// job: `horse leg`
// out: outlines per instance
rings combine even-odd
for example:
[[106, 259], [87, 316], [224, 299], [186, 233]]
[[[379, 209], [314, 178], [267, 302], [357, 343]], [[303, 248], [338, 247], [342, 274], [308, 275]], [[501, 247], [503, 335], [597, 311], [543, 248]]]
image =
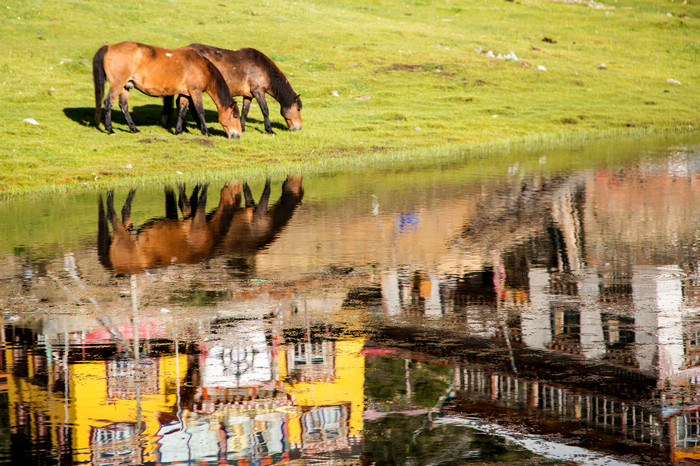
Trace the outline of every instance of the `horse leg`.
[[170, 120], [172, 112], [173, 102], [173, 96], [165, 96], [163, 99], [163, 105], [161, 117], [162, 126], [166, 128], [170, 127]]
[[194, 121], [198, 128], [200, 128], [201, 124], [203, 121], [194, 109], [195, 107], [195, 106], [191, 97], [189, 96], [180, 96], [180, 98], [186, 98], [188, 102], [190, 110], [191, 109], [193, 109], [191, 112]]
[[265, 183], [265, 186], [257, 207], [256, 206], [255, 212], [256, 216], [260, 216], [265, 215], [268, 209], [269, 199], [271, 191], [271, 180], [268, 178]]
[[189, 202], [191, 207], [191, 211], [195, 211], [197, 208], [199, 204], [199, 193], [202, 186], [198, 184], [199, 185], [196, 185], [189, 199]]
[[244, 182], [243, 187], [243, 191], [245, 199], [245, 207], [250, 207], [255, 205], [251, 190], [248, 184]]
[[119, 97], [119, 105], [123, 113], [129, 127], [131, 131], [135, 133], [139, 133], [140, 131], [135, 125], [131, 116], [128, 110], [128, 99], [129, 95], [128, 91], [125, 89], [120, 92]]
[[183, 218], [188, 218], [191, 214], [192, 208], [189, 199], [187, 198], [185, 185], [181, 183], [178, 183], [177, 186], [179, 193], [179, 198], [178, 203], [181, 213], [182, 211]]
[[108, 134], [114, 134], [112, 126], [112, 101], [111, 92], [109, 92], [106, 97], [104, 102], [104, 106], [105, 128]]
[[131, 205], [136, 192], [136, 188], [130, 190], [121, 211], [122, 217], [122, 223], [126, 229], [130, 230], [133, 226], [133, 221], [131, 213]]
[[110, 222], [114, 228], [115, 224], [118, 220], [114, 206], [114, 191], [110, 190], [107, 194], [106, 205], [107, 203], [107, 218]]
[[201, 193], [195, 210], [193, 216], [193, 224], [200, 227], [206, 224], [206, 207], [208, 187], [208, 183], [203, 185], [201, 189]]
[[252, 98], [244, 96], [243, 95], [243, 100], [240, 120], [241, 122], [241, 131], [245, 131], [245, 121], [247, 117], [252, 100]]
[[[112, 226], [114, 235], [123, 235], [129, 232], [126, 227], [122, 221], [120, 221], [115, 209], [114, 204], [114, 191], [110, 190], [107, 194], [107, 198], [106, 202], [107, 206], [107, 218]], [[128, 203], [128, 197], [127, 200]]]
[[182, 95], [179, 95], [177, 100], [178, 116], [176, 125], [175, 130], [175, 134], [181, 134], [183, 130], [184, 125], [184, 121], [189, 104], [189, 100], [184, 98]]
[[192, 93], [189, 97], [192, 99], [193, 107], [193, 114], [196, 113], [199, 119], [198, 124], [199, 128], [203, 135], [209, 136], [209, 133], [206, 124], [203, 104], [202, 97], [202, 93], [196, 94]]
[[164, 187], [165, 197], [165, 210], [166, 212], [165, 217], [168, 219], [179, 220], [178, 209], [178, 205], [176, 199], [174, 190], [170, 187]]
[[105, 130], [110, 134], [114, 134], [112, 126], [112, 112], [113, 102], [118, 98], [120, 98], [120, 93], [125, 90], [126, 82], [110, 79], [110, 87], [104, 101]]
[[259, 90], [255, 90], [253, 94], [257, 101], [262, 113], [264, 118], [264, 122], [265, 130], [268, 134], [275, 134], [272, 129], [269, 117], [269, 113], [264, 92]]

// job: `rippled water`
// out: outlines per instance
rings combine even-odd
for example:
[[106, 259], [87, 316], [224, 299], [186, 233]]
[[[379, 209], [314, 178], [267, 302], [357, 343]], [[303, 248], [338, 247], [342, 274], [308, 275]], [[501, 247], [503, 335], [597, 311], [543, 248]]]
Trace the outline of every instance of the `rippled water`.
[[700, 141], [687, 137], [679, 140], [618, 142], [525, 154], [502, 166], [487, 160], [443, 163], [439, 166], [327, 177], [291, 174], [286, 180], [210, 182], [197, 187], [162, 186], [39, 200], [12, 200], [0, 205], [0, 302], [4, 320], [0, 358], [0, 462], [20, 464], [279, 464], [460, 464], [466, 462], [510, 464], [653, 464], [699, 459], [700, 298]]

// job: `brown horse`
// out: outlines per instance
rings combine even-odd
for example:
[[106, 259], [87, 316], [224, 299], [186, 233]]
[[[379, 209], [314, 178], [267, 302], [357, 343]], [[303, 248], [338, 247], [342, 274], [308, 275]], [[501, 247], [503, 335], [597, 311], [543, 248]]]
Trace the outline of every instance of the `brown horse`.
[[[168, 49], [132, 42], [122, 42], [114, 45], [105, 45], [98, 50], [93, 59], [93, 74], [96, 106], [95, 119], [98, 126], [101, 118], [101, 103], [104, 90], [105, 78], [109, 81], [110, 89], [104, 101], [105, 107], [105, 127], [108, 133], [113, 134], [111, 118], [111, 111], [113, 103], [118, 96], [120, 107], [132, 132], [139, 132], [134, 123], [128, 110], [129, 89], [135, 88], [147, 95], [157, 97], [172, 96], [176, 94], [189, 96], [199, 117], [199, 128], [204, 135], [209, 135], [204, 118], [202, 92], [206, 92], [213, 100], [218, 110], [219, 120], [229, 138], [239, 138], [242, 132], [237, 104], [233, 99], [221, 73], [214, 65], [191, 48]], [[182, 123], [187, 106], [183, 105], [179, 114], [176, 129], [178, 135], [182, 130]]]
[[[132, 233], [131, 205], [136, 190], [130, 192], [123, 206], [121, 220], [114, 207], [114, 197], [112, 191], [107, 194], [107, 213], [104, 209], [102, 199], [99, 200], [98, 253], [101, 264], [119, 274], [134, 274], [146, 270], [178, 264], [196, 264], [215, 256], [222, 255], [246, 258], [273, 242], [291, 218], [303, 198], [302, 176], [289, 176], [284, 183], [279, 201], [269, 208], [270, 183], [268, 179], [257, 206], [247, 184], [238, 182], [227, 183], [221, 190], [219, 204], [213, 212], [206, 214], [207, 186], [197, 187], [188, 200], [183, 186], [178, 186], [180, 206], [184, 218], [179, 218], [174, 190], [166, 190], [166, 217], [149, 221]], [[244, 207], [240, 206], [242, 197], [246, 197]], [[110, 224], [112, 228], [112, 235], [108, 234]]]
[[[213, 63], [222, 73], [227, 83], [232, 96], [243, 96], [243, 104], [241, 116], [241, 129], [245, 130], [245, 122], [252, 99], [255, 98], [263, 114], [266, 133], [274, 134], [270, 121], [265, 95], [267, 93], [279, 102], [281, 107], [281, 113], [291, 131], [302, 129], [302, 122], [300, 112], [302, 108], [302, 103], [299, 95], [295, 93], [287, 78], [271, 59], [256, 49], [246, 48], [235, 50], [229, 50], [201, 44], [191, 44], [187, 47], [196, 50], [199, 54]], [[172, 97], [164, 98], [163, 123], [167, 125], [172, 108]]]

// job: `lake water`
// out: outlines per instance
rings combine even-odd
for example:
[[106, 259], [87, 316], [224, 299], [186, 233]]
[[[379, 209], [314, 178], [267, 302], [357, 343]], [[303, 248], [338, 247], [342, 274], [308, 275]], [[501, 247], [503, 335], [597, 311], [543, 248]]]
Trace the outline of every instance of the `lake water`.
[[0, 359], [0, 462], [16, 464], [466, 464], [662, 464], [700, 458], [700, 137], [693, 135], [536, 150], [506, 157], [507, 162], [480, 159], [331, 176], [290, 174], [286, 179], [216, 182], [196, 186], [141, 186], [112, 193], [88, 191], [70, 196], [4, 201], [0, 205], [0, 303], [3, 320]]

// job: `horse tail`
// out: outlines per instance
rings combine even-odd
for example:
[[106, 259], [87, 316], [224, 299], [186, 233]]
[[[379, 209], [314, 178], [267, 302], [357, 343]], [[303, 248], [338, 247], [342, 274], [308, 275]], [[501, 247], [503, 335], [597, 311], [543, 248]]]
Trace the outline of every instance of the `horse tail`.
[[[109, 255], [109, 251], [112, 241], [109, 230], [109, 222], [102, 199], [101, 194], [98, 199], [98, 239], [97, 243], [98, 251], [98, 258], [100, 263], [107, 269], [112, 269], [112, 264]], [[112, 201], [112, 211], [113, 209], [113, 197], [108, 196], [108, 204]]]
[[95, 104], [96, 108], [95, 113], [95, 121], [98, 128], [101, 120], [101, 107], [104, 91], [106, 76], [104, 68], [104, 57], [108, 49], [107, 45], [100, 48], [93, 57], [93, 77], [95, 89]]

